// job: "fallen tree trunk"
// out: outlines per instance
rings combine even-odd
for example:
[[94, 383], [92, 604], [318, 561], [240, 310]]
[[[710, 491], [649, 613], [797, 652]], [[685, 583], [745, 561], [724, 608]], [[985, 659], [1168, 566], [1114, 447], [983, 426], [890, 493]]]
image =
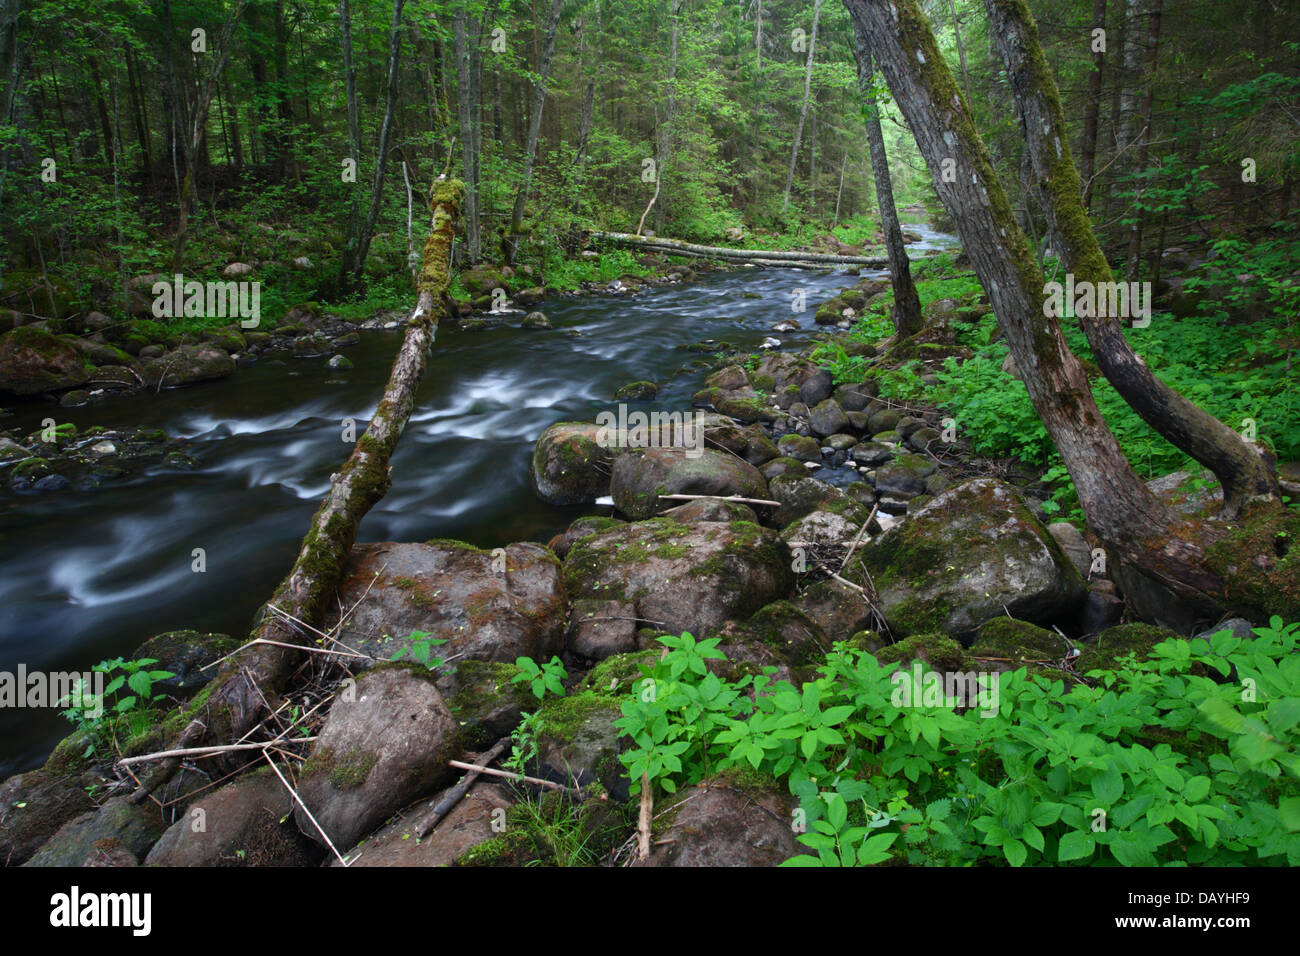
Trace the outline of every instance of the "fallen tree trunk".
[[630, 234], [592, 231], [587, 234], [592, 238], [650, 251], [678, 255], [725, 259], [735, 261], [762, 261], [787, 265], [794, 263], [810, 263], [822, 268], [827, 265], [864, 266], [882, 269], [888, 267], [887, 257], [844, 256], [821, 253], [786, 250], [748, 250], [706, 246], [660, 237], [643, 237]]
[[[303, 659], [302, 651], [283, 646], [298, 636], [292, 618], [309, 625], [318, 622], [335, 592], [362, 518], [390, 489], [390, 458], [410, 415], [439, 319], [446, 313], [445, 297], [449, 284], [450, 254], [464, 189], [462, 181], [439, 179], [431, 191], [432, 228], [424, 246], [422, 266], [416, 281], [417, 302], [386, 388], [367, 429], [343, 467], [331, 478], [331, 485], [304, 538], [295, 564], [269, 601], [279, 613], [264, 606], [250, 640], [268, 642], [249, 645], [226, 661], [172, 749], [190, 749], [203, 740], [238, 741], [273, 709], [281, 687]], [[173, 775], [179, 760], [171, 757], [132, 797], [139, 802]]]

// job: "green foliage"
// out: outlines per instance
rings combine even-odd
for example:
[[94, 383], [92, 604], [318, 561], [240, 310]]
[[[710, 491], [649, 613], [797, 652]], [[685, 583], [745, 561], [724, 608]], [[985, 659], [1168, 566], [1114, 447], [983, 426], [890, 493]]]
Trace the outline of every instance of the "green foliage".
[[171, 672], [150, 667], [159, 661], [151, 658], [128, 661], [118, 657], [92, 666], [92, 672], [104, 674], [107, 682], [98, 695], [82, 678], [77, 680], [70, 694], [58, 703], [65, 708], [60, 713], [86, 735], [89, 741], [85, 755], [90, 756], [108, 740], [119, 734], [129, 737], [137, 735], [151, 725], [156, 717], [150, 706], [166, 697], [153, 691], [153, 683], [176, 676]]
[[539, 665], [530, 657], [525, 656], [517, 658], [516, 665], [521, 671], [512, 678], [511, 683], [528, 683], [533, 693], [540, 702], [548, 692], [558, 696], [565, 696], [564, 680], [569, 676], [558, 656], [553, 656], [549, 662]]
[[714, 639], [698, 642], [690, 635], [660, 638], [668, 651], [644, 672], [616, 725], [632, 740], [621, 757], [635, 793], [643, 776], [670, 794], [712, 773], [741, 765], [784, 779], [799, 802], [796, 831], [816, 854], [788, 861], [793, 865], [870, 865], [894, 858], [918, 865], [1057, 865], [1073, 863], [1136, 865], [1296, 865], [1300, 860], [1300, 657], [1296, 654], [1299, 626], [1275, 618], [1249, 641], [1222, 630], [1204, 641], [1169, 640], [1154, 648], [1149, 661], [1127, 660], [1115, 671], [1091, 671], [1089, 684], [1072, 686], [1021, 669], [999, 677], [992, 706], [962, 707], [900, 698], [900, 665], [881, 666], [871, 654], [838, 644], [814, 679], [798, 687], [765, 674], [728, 681], [710, 670], [707, 662], [725, 660]]
[[411, 644], [399, 649], [389, 659], [396, 662], [405, 659], [424, 666], [430, 670], [436, 670], [444, 666], [446, 662], [444, 657], [433, 653], [433, 648], [446, 644], [448, 640], [444, 638], [435, 638], [428, 632], [416, 630], [411, 632], [406, 639]]

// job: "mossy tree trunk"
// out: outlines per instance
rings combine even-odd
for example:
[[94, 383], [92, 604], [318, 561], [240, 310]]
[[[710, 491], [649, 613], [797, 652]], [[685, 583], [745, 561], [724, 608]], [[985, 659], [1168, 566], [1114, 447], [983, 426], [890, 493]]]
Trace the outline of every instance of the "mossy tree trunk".
[[[1076, 283], [1089, 282], [1095, 289], [1113, 281], [1112, 272], [1089, 221], [1082, 199], [1079, 175], [1073, 163], [1059, 93], [1038, 41], [1037, 27], [1024, 0], [985, 0], [992, 36], [1005, 67], [1032, 164], [1033, 184], [1041, 195], [1051, 234], [1056, 235], [1064, 266], [1074, 274]], [[1132, 349], [1116, 316], [1082, 316], [1079, 320], [1103, 374], [1138, 415], [1165, 438], [1213, 472], [1224, 488], [1224, 517], [1236, 519], [1247, 502], [1255, 498], [1280, 496], [1273, 456], [1261, 446], [1246, 443], [1240, 435], [1160, 380]]]
[[[937, 192], [955, 223], [966, 251], [988, 296], [1037, 412], [1071, 476], [1089, 525], [1117, 561], [1155, 582], [1204, 614], [1218, 608], [1224, 580], [1206, 566], [1204, 548], [1219, 537], [1222, 530], [1181, 518], [1157, 499], [1134, 472], [1098, 409], [1080, 363], [1067, 346], [1057, 322], [1043, 314], [1043, 278], [951, 74], [939, 52], [929, 24], [914, 0], [843, 0], [854, 20], [862, 25], [877, 61], [930, 169]], [[941, 176], [945, 158], [956, 162], [956, 177]]]
[[894, 325], [900, 337], [910, 336], [920, 331], [923, 325], [919, 296], [910, 272], [910, 265], [892, 192], [892, 182], [880, 120], [879, 106], [872, 84], [873, 69], [869, 45], [860, 25], [854, 21], [855, 44], [854, 48], [860, 89], [864, 98], [863, 108], [870, 159], [894, 294]]
[[[450, 254], [465, 187], [461, 181], [439, 179], [431, 190], [432, 227], [424, 246], [422, 266], [416, 280], [417, 301], [383, 395], [366, 430], [342, 468], [331, 478], [331, 486], [312, 521], [293, 567], [268, 602], [284, 614], [264, 608], [250, 638], [302, 645], [312, 637], [299, 632], [288, 616], [316, 627], [337, 589], [344, 564], [354, 542], [359, 522], [390, 488], [390, 459], [411, 413], [438, 322], [446, 312], [446, 296], [450, 278]], [[231, 657], [216, 676], [200, 712], [181, 732], [176, 748], [195, 747], [205, 740], [229, 742], [241, 739], [263, 719], [304, 654], [290, 648], [255, 643]], [[174, 773], [175, 764], [164, 765], [136, 795], [139, 800]]]

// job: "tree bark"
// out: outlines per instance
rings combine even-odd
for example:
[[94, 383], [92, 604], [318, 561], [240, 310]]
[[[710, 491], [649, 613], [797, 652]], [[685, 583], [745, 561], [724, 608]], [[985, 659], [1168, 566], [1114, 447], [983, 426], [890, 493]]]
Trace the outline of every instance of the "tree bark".
[[[1084, 117], [1084, 126], [1081, 144], [1081, 177], [1083, 185], [1083, 203], [1085, 210], [1091, 206], [1096, 150], [1098, 138], [1104, 58], [1104, 51], [1094, 50], [1092, 56], [1092, 69], [1089, 74], [1087, 99]], [[1107, 0], [1094, 0], [1092, 23], [1093, 29], [1105, 30]], [[1094, 42], [1090, 35], [1090, 44]]]
[[[1203, 615], [1218, 611], [1224, 581], [1206, 566], [1203, 548], [1217, 538], [1216, 528], [1181, 518], [1160, 502], [1135, 474], [1097, 408], [1082, 367], [1065, 342], [1057, 321], [1044, 315], [1042, 275], [1015, 220], [1011, 206], [916, 0], [843, 0], [852, 17], [862, 25], [878, 63], [930, 169], [938, 195], [953, 218], [966, 251], [989, 298], [1033, 404], [1072, 479], [1089, 525], [1116, 561], [1157, 582]], [[950, 183], [939, 173], [945, 158], [955, 159], [959, 173]]]
[[508, 245], [510, 265], [514, 264], [518, 251], [517, 242], [521, 230], [534, 168], [557, 30], [563, 6], [562, 0], [552, 0], [546, 33], [539, 59], [527, 140], [525, 151], [523, 172], [513, 207], [510, 226], [511, 240]]
[[454, 21], [454, 52], [457, 68], [457, 107], [463, 167], [467, 189], [464, 204], [464, 216], [466, 235], [465, 257], [470, 264], [477, 263], [481, 257], [481, 224], [479, 183], [474, 174], [478, 164], [475, 148], [474, 127], [477, 121], [477, 100], [473, 86], [476, 59], [469, 37], [469, 20], [465, 4], [458, 6]]
[[[349, 135], [350, 158], [354, 164], [353, 173], [358, 172], [361, 155], [361, 133], [356, 88], [356, 71], [352, 48], [350, 0], [339, 0], [341, 48]], [[358, 183], [354, 180], [349, 191], [351, 195], [339, 276], [341, 286], [345, 289], [350, 285], [350, 277], [354, 271], [359, 238], [359, 202], [357, 196]]]
[[873, 68], [868, 40], [859, 22], [854, 20], [855, 57], [857, 65], [859, 87], [865, 99], [863, 109], [869, 152], [895, 300], [893, 323], [900, 338], [920, 332], [923, 325], [919, 296], [910, 272], [910, 265], [892, 193], [892, 183], [880, 120], [878, 103], [875, 97], [872, 82]]
[[[659, 158], [655, 169], [656, 187], [651, 206], [657, 201], [661, 193], [673, 149], [673, 140], [676, 111], [677, 76], [680, 33], [680, 17], [683, 0], [672, 0], [669, 61], [666, 89], [665, 117], [657, 132]], [[662, 231], [666, 220], [667, 199], [656, 209], [655, 220], [656, 232]]]
[[[1153, 104], [1163, 0], [1152, 0], [1148, 12], [1147, 62], [1143, 96], [1138, 121], [1140, 130], [1137, 137], [1137, 152], [1133, 167], [1134, 171], [1140, 173], [1145, 169], [1149, 153], [1150, 133], [1153, 111]], [[1134, 280], [1138, 276], [1144, 217], [1140, 209], [1136, 209], [1129, 231], [1129, 241], [1127, 271], [1129, 280]], [[1135, 184], [1140, 199], [1143, 187]]]
[[[335, 593], [362, 518], [390, 488], [390, 459], [414, 406], [416, 394], [439, 321], [445, 314], [454, 228], [465, 191], [462, 181], [440, 179], [434, 183], [429, 202], [433, 224], [423, 249], [422, 266], [416, 281], [417, 301], [383, 395], [366, 430], [342, 468], [331, 478], [331, 485], [304, 538], [294, 566], [268, 601], [284, 614], [264, 609], [249, 639], [294, 644], [304, 640], [285, 614], [310, 625], [319, 622]], [[190, 748], [203, 740], [224, 741], [243, 739], [269, 712], [282, 687], [301, 660], [302, 652], [289, 648], [257, 643], [237, 652], [221, 667], [192, 721], [181, 731], [174, 749]], [[164, 764], [132, 797], [138, 802], [169, 779], [179, 764], [173, 759]]]
[[[1078, 282], [1089, 282], [1095, 290], [1113, 281], [1112, 273], [1083, 208], [1078, 175], [1073, 165], [1059, 93], [1038, 41], [1037, 26], [1023, 0], [985, 0], [991, 32], [995, 37], [1022, 123], [1037, 189], [1044, 199], [1044, 210], [1052, 232], [1059, 237], [1062, 262]], [[1128, 404], [1157, 432], [1214, 473], [1224, 488], [1223, 517], [1235, 519], [1250, 499], [1281, 495], [1270, 453], [1245, 442], [1237, 433], [1161, 381], [1127, 342], [1117, 316], [1080, 316], [1080, 323], [1103, 373]]]
[[781, 209], [783, 215], [787, 210], [792, 189], [796, 165], [809, 105], [811, 82], [821, 0], [815, 0], [813, 24], [806, 63], [802, 99], [799, 118], [795, 134], [788, 173], [784, 191]]

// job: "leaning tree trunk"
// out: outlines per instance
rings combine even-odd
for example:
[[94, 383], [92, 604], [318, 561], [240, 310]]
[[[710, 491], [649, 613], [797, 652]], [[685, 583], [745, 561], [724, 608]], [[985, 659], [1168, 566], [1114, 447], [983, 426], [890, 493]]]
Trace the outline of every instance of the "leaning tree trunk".
[[[955, 223], [964, 247], [985, 290], [1037, 412], [1071, 476], [1089, 525], [1117, 561], [1156, 581], [1202, 613], [1215, 613], [1223, 580], [1206, 567], [1203, 548], [1216, 538], [1216, 531], [1203, 523], [1182, 519], [1161, 503], [1135, 474], [1098, 410], [1079, 360], [1069, 350], [1056, 320], [1044, 316], [1043, 276], [1015, 219], [1012, 208], [925, 19], [914, 0], [843, 0], [868, 37], [873, 57], [878, 63], [930, 169], [936, 190]], [[955, 160], [958, 172], [951, 183], [940, 174], [945, 158]]]
[[[331, 486], [315, 516], [291, 571], [274, 592], [250, 638], [299, 645], [305, 639], [290, 618], [312, 625], [320, 621], [336, 591], [360, 521], [390, 488], [390, 459], [411, 412], [440, 317], [445, 316], [454, 228], [466, 190], [462, 181], [438, 179], [431, 190], [432, 227], [424, 245], [421, 270], [416, 280], [417, 301], [385, 390], [366, 431], [341, 469], [331, 478]], [[182, 731], [175, 747], [190, 749], [205, 739], [221, 742], [239, 740], [256, 726], [304, 655], [298, 650], [265, 644], [250, 644], [230, 658], [216, 676], [196, 716]], [[178, 764], [171, 759], [135, 794], [139, 801], [173, 774]]]
[[[1006, 70], [1026, 137], [1026, 147], [1051, 231], [1058, 237], [1063, 261], [1078, 282], [1089, 282], [1095, 290], [1113, 281], [1112, 271], [1092, 230], [1080, 196], [1080, 180], [1073, 163], [1059, 93], [1040, 46], [1035, 22], [1023, 0], [985, 0], [990, 27]], [[1281, 495], [1271, 454], [1244, 441], [1237, 433], [1161, 381], [1129, 345], [1116, 316], [1080, 316], [1080, 323], [1103, 373], [1128, 404], [1157, 432], [1214, 473], [1224, 488], [1223, 517], [1236, 519], [1245, 503], [1257, 497]]]
[[894, 325], [900, 338], [920, 332], [923, 325], [919, 296], [911, 275], [909, 261], [892, 193], [892, 183], [879, 116], [879, 105], [874, 94], [872, 81], [873, 69], [867, 39], [856, 20], [854, 24], [855, 50], [860, 90], [865, 98], [863, 110], [869, 151], [895, 299]]

